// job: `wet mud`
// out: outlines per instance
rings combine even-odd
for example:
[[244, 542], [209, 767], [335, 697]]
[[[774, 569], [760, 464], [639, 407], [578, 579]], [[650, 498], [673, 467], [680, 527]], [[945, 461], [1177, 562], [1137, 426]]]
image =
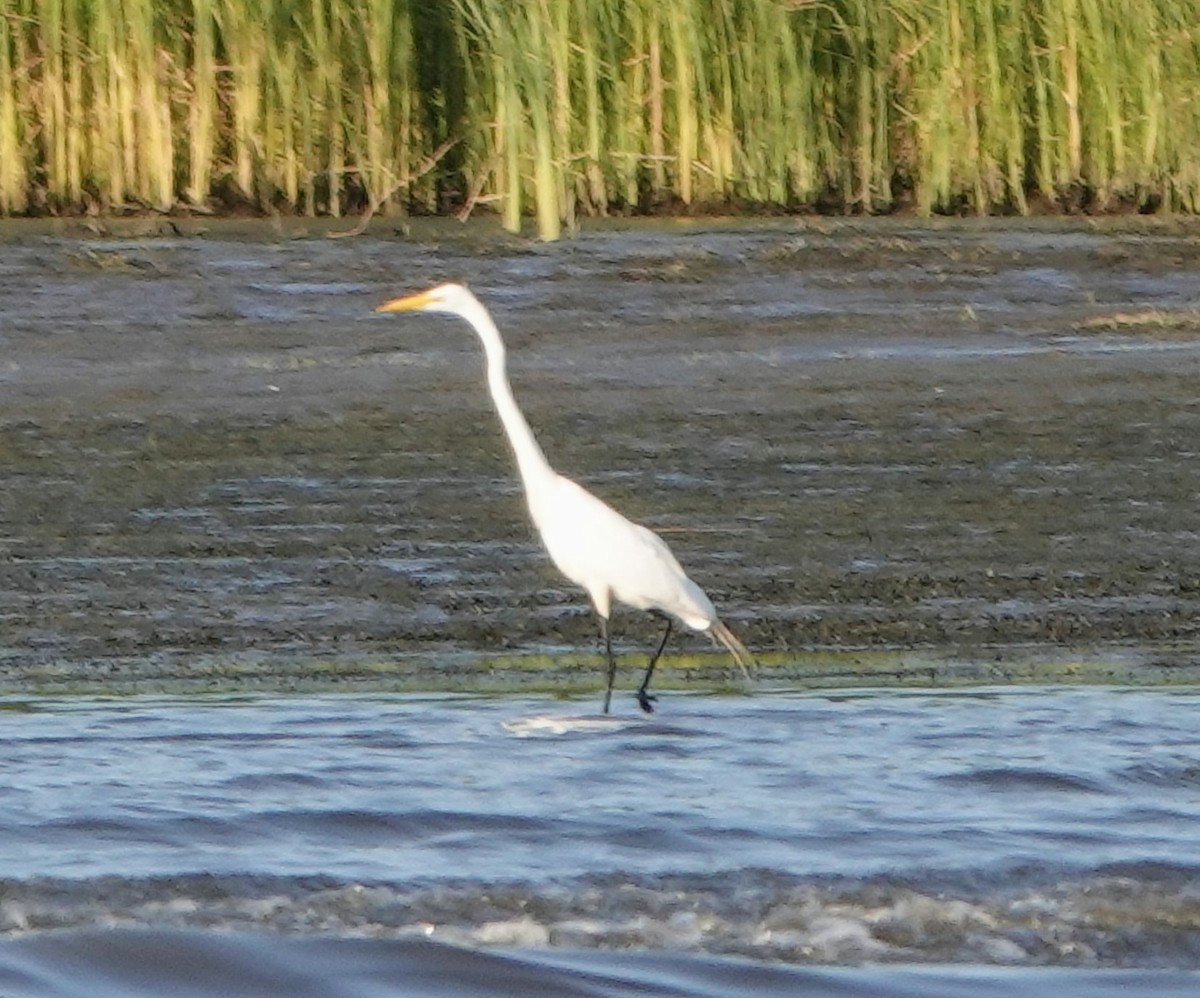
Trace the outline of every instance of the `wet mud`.
[[[1176, 221], [797, 222], [595, 227], [571, 242], [544, 247], [444, 223], [333, 241], [314, 229], [143, 221], [102, 234], [12, 225], [0, 232], [0, 517], [0, 690], [512, 689], [595, 690], [599, 684], [596, 627], [582, 594], [557, 576], [528, 525], [510, 456], [484, 389], [480, 351], [471, 331], [451, 318], [374, 316], [376, 302], [445, 279], [467, 279], [492, 308], [509, 344], [513, 387], [552, 464], [659, 532], [762, 662], [762, 679], [784, 683], [994, 682], [1035, 680], [1194, 681], [1200, 676], [1200, 226]], [[734, 665], [695, 634], [677, 640], [661, 685], [736, 688]], [[628, 685], [659, 625], [627, 610], [615, 619]]]

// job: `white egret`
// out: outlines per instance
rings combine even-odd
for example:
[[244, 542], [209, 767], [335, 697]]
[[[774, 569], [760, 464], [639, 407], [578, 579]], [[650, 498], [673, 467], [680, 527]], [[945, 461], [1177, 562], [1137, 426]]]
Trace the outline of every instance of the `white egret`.
[[615, 670], [608, 624], [614, 602], [654, 613], [666, 619], [666, 629], [654, 652], [636, 695], [642, 710], [652, 712], [649, 682], [672, 630], [673, 618], [696, 631], [707, 632], [727, 648], [749, 681], [750, 653], [719, 618], [709, 597], [686, 574], [659, 535], [631, 521], [573, 481], [553, 471], [513, 397], [507, 373], [505, 345], [489, 313], [468, 288], [451, 282], [414, 295], [397, 298], [378, 306], [377, 312], [425, 311], [453, 314], [468, 322], [480, 339], [486, 356], [487, 381], [495, 407], [516, 459], [531, 517], [554, 564], [568, 579], [585, 589], [599, 618], [607, 659], [607, 681], [603, 712], [609, 713]]

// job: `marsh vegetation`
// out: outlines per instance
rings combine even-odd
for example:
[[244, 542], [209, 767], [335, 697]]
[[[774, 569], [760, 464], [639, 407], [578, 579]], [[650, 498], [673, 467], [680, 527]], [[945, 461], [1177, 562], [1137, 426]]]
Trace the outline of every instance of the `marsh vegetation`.
[[233, 208], [314, 214], [497, 211], [511, 231], [533, 217], [540, 237], [553, 238], [585, 214], [722, 209], [1026, 213], [1040, 209], [1196, 210], [1200, 205], [1200, 27], [1192, 0], [947, 0], [735, 0], [459, 0], [437, 5], [406, 0], [5, 0], [0, 25], [0, 213]]

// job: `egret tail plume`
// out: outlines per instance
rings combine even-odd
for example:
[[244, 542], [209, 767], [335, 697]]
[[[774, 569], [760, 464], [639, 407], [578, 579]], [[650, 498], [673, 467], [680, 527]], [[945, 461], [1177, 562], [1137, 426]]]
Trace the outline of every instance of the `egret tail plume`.
[[748, 682], [752, 679], [749, 668], [754, 666], [754, 660], [750, 653], [737, 637], [719, 620], [715, 620], [709, 628], [710, 633], [725, 646], [741, 669]]

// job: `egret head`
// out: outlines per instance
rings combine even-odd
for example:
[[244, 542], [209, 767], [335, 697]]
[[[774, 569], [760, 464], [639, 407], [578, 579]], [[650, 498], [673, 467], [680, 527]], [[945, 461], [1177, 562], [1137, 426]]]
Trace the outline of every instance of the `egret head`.
[[446, 283], [425, 291], [387, 301], [376, 308], [375, 312], [395, 312], [416, 311], [439, 312], [461, 315], [475, 299], [471, 292], [463, 285], [455, 283]]

